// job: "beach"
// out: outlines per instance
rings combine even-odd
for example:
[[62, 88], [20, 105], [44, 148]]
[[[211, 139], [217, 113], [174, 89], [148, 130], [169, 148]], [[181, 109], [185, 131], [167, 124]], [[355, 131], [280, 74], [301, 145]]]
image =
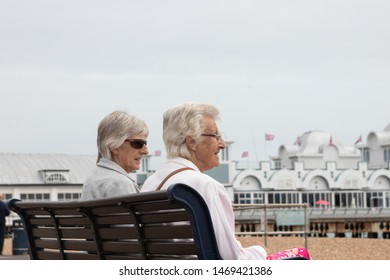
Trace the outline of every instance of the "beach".
[[[309, 237], [307, 240], [308, 247], [311, 257], [315, 260], [390, 260], [390, 239], [346, 238], [325, 238]], [[302, 237], [267, 237], [267, 251], [271, 253], [295, 247], [305, 247], [305, 239]], [[239, 237], [239, 239], [244, 246], [259, 245], [264, 246], [264, 237]], [[12, 255], [12, 238], [5, 238], [4, 255]]]
[[[310, 237], [307, 239], [308, 249], [312, 258], [316, 260], [390, 260], [390, 239], [346, 238], [326, 238]], [[286, 249], [297, 247], [304, 247], [305, 241], [303, 237], [268, 237], [267, 248], [269, 253], [280, 251]], [[264, 237], [240, 237], [239, 239], [244, 246], [254, 245], [255, 244], [264, 246]]]

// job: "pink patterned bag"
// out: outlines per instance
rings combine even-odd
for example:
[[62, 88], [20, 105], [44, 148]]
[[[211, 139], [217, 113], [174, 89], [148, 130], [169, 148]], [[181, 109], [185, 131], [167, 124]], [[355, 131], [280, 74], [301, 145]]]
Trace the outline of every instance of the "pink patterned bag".
[[269, 260], [277, 260], [287, 258], [301, 257], [307, 259], [307, 260], [311, 260], [311, 258], [309, 252], [304, 248], [292, 248], [294, 249], [289, 249], [278, 252], [268, 255], [266, 259]]

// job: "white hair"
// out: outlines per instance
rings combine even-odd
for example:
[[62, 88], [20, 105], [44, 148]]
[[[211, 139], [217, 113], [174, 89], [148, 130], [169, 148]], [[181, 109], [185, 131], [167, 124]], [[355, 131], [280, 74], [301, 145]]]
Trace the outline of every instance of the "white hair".
[[216, 121], [219, 117], [219, 111], [215, 106], [201, 103], [184, 103], [167, 110], [163, 116], [163, 138], [167, 153], [167, 158], [182, 157], [187, 158], [191, 157], [186, 144], [186, 137], [191, 136], [195, 141], [199, 142], [205, 124], [203, 123], [204, 117], [210, 117]]
[[98, 127], [97, 143], [99, 154], [98, 161], [101, 157], [106, 158], [111, 160], [111, 150], [117, 148], [122, 145], [125, 140], [133, 135], [141, 134], [147, 137], [149, 133], [148, 127], [144, 121], [140, 119], [135, 116], [131, 115], [124, 111], [114, 111], [103, 118]]

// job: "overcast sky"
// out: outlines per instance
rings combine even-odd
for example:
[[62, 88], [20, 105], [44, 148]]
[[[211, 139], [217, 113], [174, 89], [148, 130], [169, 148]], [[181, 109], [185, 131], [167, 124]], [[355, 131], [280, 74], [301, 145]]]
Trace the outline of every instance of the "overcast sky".
[[[370, 131], [382, 131], [389, 122], [390, 84], [390, 1], [369, 0], [329, 0], [325, 1], [263, 0], [198, 0], [194, 1], [176, 0], [112, 0], [108, 1], [63, 0], [0, 0], [0, 152], [90, 154], [96, 154], [96, 126], [105, 115], [116, 109], [123, 109], [144, 119], [150, 128], [149, 151], [161, 150], [165, 154], [162, 138], [162, 114], [167, 108], [186, 101], [208, 102], [216, 105], [221, 111], [220, 129], [227, 139], [235, 141], [232, 152], [233, 159], [241, 159], [242, 151], [249, 151], [249, 160], [262, 160], [267, 156], [275, 156], [280, 145], [293, 143], [299, 134], [312, 130], [326, 131], [343, 144], [353, 144], [360, 135], [366, 136]], [[265, 144], [264, 133], [275, 134], [274, 140]]]

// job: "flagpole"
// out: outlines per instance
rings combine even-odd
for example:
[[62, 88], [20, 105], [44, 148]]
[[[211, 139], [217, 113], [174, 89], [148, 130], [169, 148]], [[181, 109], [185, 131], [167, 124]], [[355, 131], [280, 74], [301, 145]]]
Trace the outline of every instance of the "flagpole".
[[264, 137], [265, 143], [265, 154], [266, 160], [268, 159], [267, 150], [267, 141], [271, 141], [273, 140], [275, 136], [272, 134], [265, 133]]
[[266, 132], [264, 135], [265, 148], [264, 152], [265, 150], [264, 156], [265, 154], [265, 161], [267, 161], [267, 140], [265, 136], [266, 136]]
[[252, 138], [254, 147], [255, 155], [256, 163], [258, 160], [258, 154], [257, 150], [256, 143], [254, 135], [253, 127], [251, 127]]

